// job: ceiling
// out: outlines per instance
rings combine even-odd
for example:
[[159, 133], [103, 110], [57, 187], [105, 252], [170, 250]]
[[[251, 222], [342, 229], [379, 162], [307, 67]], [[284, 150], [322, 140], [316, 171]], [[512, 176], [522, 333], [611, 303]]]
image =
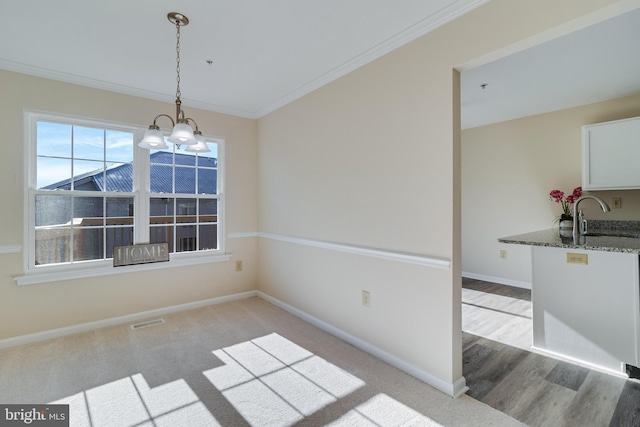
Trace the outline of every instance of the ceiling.
[[[178, 11], [187, 16], [191, 22], [181, 30], [181, 91], [184, 106], [199, 108], [251, 118], [258, 118], [467, 12], [487, 0], [271, 0], [192, 0], [185, 2], [162, 0], [112, 0], [101, 2], [81, 0], [19, 0], [3, 4], [5, 20], [0, 28], [0, 68], [9, 70], [169, 102], [175, 101], [175, 27], [166, 18], [167, 12]], [[508, 57], [462, 73], [462, 106], [463, 128], [476, 126], [640, 92], [640, 56], [636, 45], [640, 37], [640, 9]]]
[[468, 128], [592, 103], [640, 93], [640, 7], [629, 12], [489, 63], [464, 72], [461, 76], [461, 90], [462, 128]]

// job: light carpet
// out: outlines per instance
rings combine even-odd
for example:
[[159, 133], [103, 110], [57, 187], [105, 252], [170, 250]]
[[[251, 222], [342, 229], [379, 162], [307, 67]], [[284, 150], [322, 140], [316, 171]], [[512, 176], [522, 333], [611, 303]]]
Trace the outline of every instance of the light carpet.
[[135, 330], [126, 325], [119, 325], [31, 344], [0, 350], [0, 403], [40, 404], [45, 403], [70, 403], [71, 426], [109, 427], [115, 426], [325, 426], [523, 426], [520, 422], [465, 395], [454, 399], [387, 364], [257, 297], [244, 299], [163, 316], [165, 323]]

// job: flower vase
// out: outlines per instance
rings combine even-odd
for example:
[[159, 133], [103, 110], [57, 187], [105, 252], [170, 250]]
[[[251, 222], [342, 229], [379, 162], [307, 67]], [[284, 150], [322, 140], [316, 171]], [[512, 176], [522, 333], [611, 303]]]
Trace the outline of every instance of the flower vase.
[[572, 230], [573, 228], [573, 220], [571, 219], [567, 219], [563, 220], [561, 219], [559, 223], [559, 228], [562, 230]]
[[559, 220], [559, 233], [561, 237], [571, 237], [573, 232], [573, 220], [572, 216], [562, 215]]

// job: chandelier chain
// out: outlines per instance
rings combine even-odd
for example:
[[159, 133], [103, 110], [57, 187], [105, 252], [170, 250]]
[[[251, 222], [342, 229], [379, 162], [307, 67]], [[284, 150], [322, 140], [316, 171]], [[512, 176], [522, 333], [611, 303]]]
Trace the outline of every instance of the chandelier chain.
[[180, 99], [181, 95], [180, 84], [180, 22], [176, 20], [176, 32], [177, 30], [176, 37], [176, 71], [177, 75], [176, 79], [177, 83], [176, 94], [176, 99]]

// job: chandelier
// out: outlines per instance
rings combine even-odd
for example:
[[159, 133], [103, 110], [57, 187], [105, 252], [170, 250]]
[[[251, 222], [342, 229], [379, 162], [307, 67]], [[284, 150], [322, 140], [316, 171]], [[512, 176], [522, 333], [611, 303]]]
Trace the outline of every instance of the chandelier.
[[[177, 77], [176, 98], [175, 102], [176, 106], [176, 115], [175, 120], [170, 116], [166, 114], [160, 114], [154, 118], [153, 122], [145, 133], [142, 140], [138, 145], [143, 148], [160, 150], [168, 148], [163, 135], [159, 127], [156, 122], [160, 117], [166, 117], [172, 122], [173, 130], [168, 140], [179, 148], [184, 145], [185, 151], [194, 152], [206, 152], [210, 151], [206, 143], [206, 140], [200, 131], [196, 122], [191, 118], [185, 117], [184, 112], [181, 108], [180, 71], [180, 27], [188, 25], [189, 19], [184, 15], [177, 12], [172, 12], [167, 15], [168, 20], [176, 26], [176, 69]], [[195, 129], [189, 124], [192, 123]]]

